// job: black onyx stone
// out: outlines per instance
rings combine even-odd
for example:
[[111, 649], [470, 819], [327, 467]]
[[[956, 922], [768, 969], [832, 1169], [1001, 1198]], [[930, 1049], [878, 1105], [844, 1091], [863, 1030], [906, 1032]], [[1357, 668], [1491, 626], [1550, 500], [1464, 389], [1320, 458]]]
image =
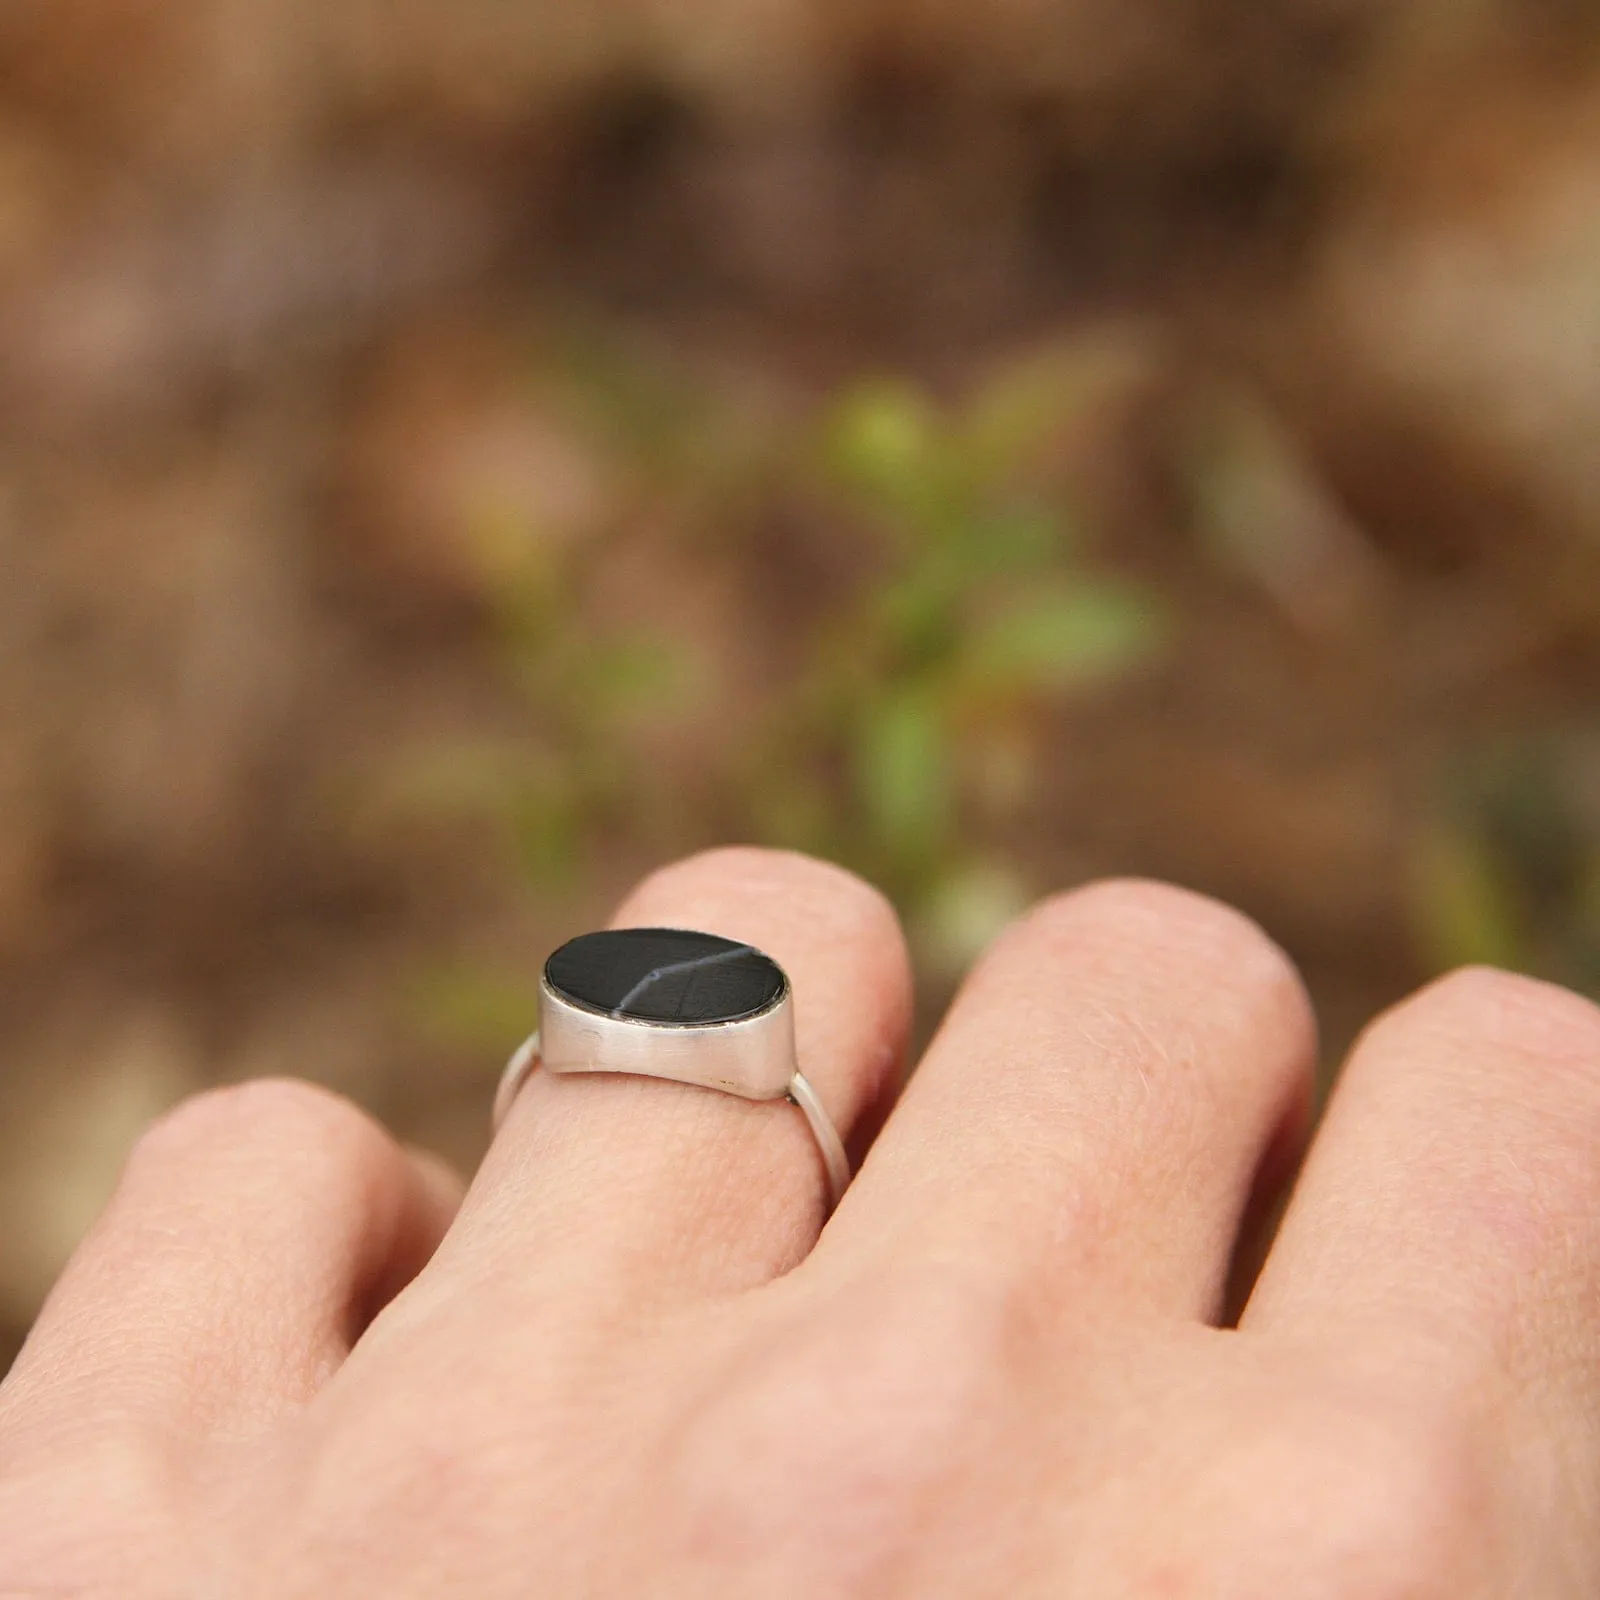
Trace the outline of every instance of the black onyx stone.
[[786, 991], [787, 980], [776, 963], [753, 947], [705, 933], [665, 929], [627, 929], [586, 934], [566, 943], [548, 958], [544, 976], [557, 995], [583, 1009], [625, 1019], [684, 1026], [709, 1026], [753, 1016], [773, 1006]]

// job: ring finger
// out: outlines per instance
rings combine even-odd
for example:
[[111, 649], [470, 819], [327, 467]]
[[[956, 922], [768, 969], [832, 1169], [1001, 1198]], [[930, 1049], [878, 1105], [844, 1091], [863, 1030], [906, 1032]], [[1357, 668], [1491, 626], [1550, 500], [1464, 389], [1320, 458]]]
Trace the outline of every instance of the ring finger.
[[[434, 1279], [478, 1273], [504, 1281], [509, 1261], [530, 1291], [559, 1293], [564, 1303], [596, 1294], [636, 1310], [677, 1297], [732, 1292], [770, 1280], [805, 1256], [826, 1217], [827, 1177], [802, 1113], [784, 1102], [757, 1103], [671, 1081], [601, 1074], [568, 1076], [535, 1071], [514, 1102], [435, 1266]], [[868, 1134], [897, 1085], [911, 1010], [909, 966], [895, 914], [877, 892], [842, 870], [789, 853], [732, 848], [698, 856], [650, 876], [621, 906], [612, 926], [691, 928], [728, 937], [766, 951], [787, 971], [794, 995], [797, 1061], [848, 1144]]]

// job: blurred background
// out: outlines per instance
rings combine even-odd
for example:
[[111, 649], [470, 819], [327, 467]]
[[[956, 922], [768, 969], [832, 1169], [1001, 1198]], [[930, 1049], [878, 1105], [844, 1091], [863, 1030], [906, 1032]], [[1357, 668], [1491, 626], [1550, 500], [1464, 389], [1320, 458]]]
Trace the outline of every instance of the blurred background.
[[1304, 966], [1325, 1021], [1330, 1062], [1374, 1011], [1448, 964], [1481, 958], [1600, 988], [1600, 15], [1584, 0], [743, 0], [7, 0], [0, 36], [0, 1370], [146, 1118], [203, 1084], [280, 1071], [321, 1079], [468, 1167], [481, 1152], [494, 1073], [530, 1025], [539, 960], [656, 862], [716, 842], [759, 839], [838, 855], [895, 895], [921, 959], [924, 1027], [982, 942], [1033, 896], [1107, 871], [1161, 874], [1234, 900], [1262, 920]]

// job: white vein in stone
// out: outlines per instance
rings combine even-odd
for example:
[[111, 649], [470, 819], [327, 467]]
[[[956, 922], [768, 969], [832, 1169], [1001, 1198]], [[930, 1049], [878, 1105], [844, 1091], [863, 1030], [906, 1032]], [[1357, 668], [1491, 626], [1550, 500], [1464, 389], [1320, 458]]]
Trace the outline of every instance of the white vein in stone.
[[627, 992], [611, 1013], [614, 1018], [623, 1019], [635, 1002], [660, 980], [675, 973], [729, 961], [745, 955], [758, 953], [751, 945], [741, 945], [726, 951], [664, 965], [650, 971]]

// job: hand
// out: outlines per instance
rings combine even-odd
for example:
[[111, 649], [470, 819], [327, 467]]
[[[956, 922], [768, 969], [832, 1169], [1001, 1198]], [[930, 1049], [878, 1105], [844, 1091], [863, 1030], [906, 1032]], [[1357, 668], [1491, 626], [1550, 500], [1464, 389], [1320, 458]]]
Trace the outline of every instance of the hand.
[[1002, 937], [976, 970], [891, 1116], [910, 1012], [906, 954], [886, 903], [843, 872], [795, 857], [730, 850], [651, 877], [617, 920], [708, 928], [767, 948], [792, 974], [804, 1070], [869, 1159], [826, 1227], [822, 1167], [799, 1113], [665, 1082], [535, 1074], [458, 1210], [448, 1181], [343, 1102], [303, 1085], [263, 1083], [201, 1095], [159, 1123], [135, 1150], [115, 1199], [64, 1275], [0, 1396], [0, 1596], [157, 1597], [914, 1597], [1237, 1600], [1581, 1600], [1600, 1590], [1600, 1013], [1568, 993], [1485, 971], [1450, 978], [1377, 1023], [1353, 1055], [1237, 1329], [1220, 1329], [1231, 1259], [1303, 1140], [1311, 1094], [1314, 1023], [1289, 961], [1244, 918], [1209, 901], [1151, 884], [1105, 884], [1048, 902]]

